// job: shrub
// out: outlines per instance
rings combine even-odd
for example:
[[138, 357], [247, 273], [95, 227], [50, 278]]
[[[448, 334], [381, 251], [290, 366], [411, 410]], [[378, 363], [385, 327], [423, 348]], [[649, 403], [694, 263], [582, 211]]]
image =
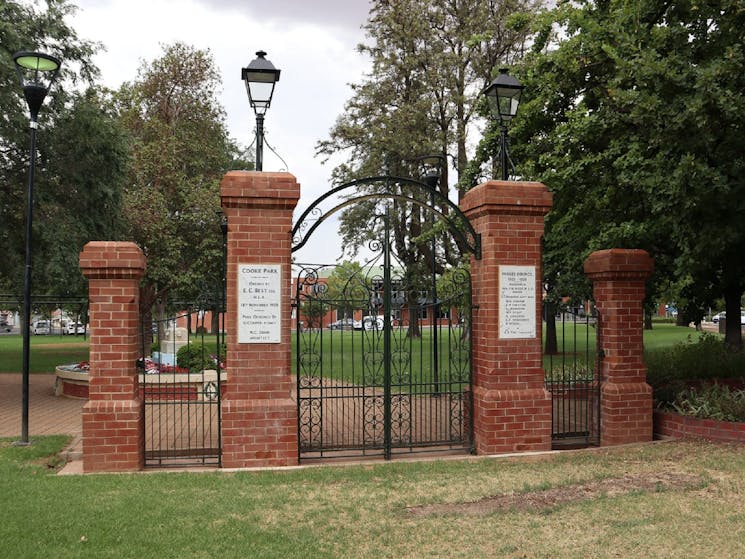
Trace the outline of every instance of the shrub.
[[659, 408], [669, 411], [673, 411], [679, 414], [704, 419], [712, 419], [722, 421], [745, 422], [745, 390], [730, 390], [726, 385], [714, 384], [705, 384], [698, 389], [690, 388], [679, 392], [672, 401], [658, 403]]
[[[197, 372], [206, 369], [216, 369], [217, 365], [214, 357], [217, 352], [217, 348], [216, 343], [208, 343], [191, 343], [184, 346], [178, 350], [176, 358], [178, 367], [186, 368], [193, 372]], [[220, 350], [221, 359], [224, 359], [226, 350], [224, 344]]]
[[685, 343], [678, 343], [671, 347], [648, 352], [644, 355], [648, 370], [647, 379], [657, 395], [657, 391], [666, 390], [672, 387], [678, 391], [685, 386], [687, 381], [713, 379], [736, 378], [745, 377], [745, 353], [736, 353], [729, 351], [720, 337], [710, 333], [704, 333], [696, 344], [689, 341]]

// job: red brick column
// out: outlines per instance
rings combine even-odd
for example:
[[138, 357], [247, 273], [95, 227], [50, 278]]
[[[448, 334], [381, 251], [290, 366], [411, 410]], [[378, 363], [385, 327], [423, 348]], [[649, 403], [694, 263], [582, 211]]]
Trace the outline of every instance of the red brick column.
[[615, 445], [652, 440], [652, 391], [646, 380], [646, 366], [643, 359], [643, 311], [642, 302], [645, 295], [645, 281], [653, 271], [653, 260], [646, 251], [637, 250], [609, 249], [592, 253], [584, 263], [585, 274], [593, 281], [595, 303], [599, 311], [601, 324], [599, 346], [602, 351], [600, 372], [601, 390], [600, 416], [601, 446]]
[[84, 407], [82, 415], [83, 437], [83, 465], [86, 472], [142, 470], [144, 463], [144, 409], [138, 393], [138, 376], [136, 365], [140, 350], [139, 283], [145, 271], [145, 259], [139, 247], [133, 243], [96, 241], [87, 243], [80, 255], [80, 266], [84, 275], [89, 281], [90, 353], [89, 400]]
[[[297, 406], [292, 396], [290, 321], [291, 315], [291, 244], [292, 214], [299, 198], [299, 185], [292, 174], [234, 171], [226, 174], [221, 183], [222, 206], [228, 222], [227, 303], [227, 360], [228, 380], [222, 407], [222, 465], [227, 468], [293, 465], [298, 463]], [[254, 264], [281, 265], [280, 332], [280, 343], [239, 343], [238, 305], [239, 301], [239, 268]]]
[[[474, 436], [477, 453], [484, 454], [551, 449], [551, 399], [545, 387], [542, 363], [541, 274], [541, 239], [544, 228], [544, 217], [552, 206], [552, 196], [542, 183], [492, 181], [480, 185], [468, 192], [461, 202], [462, 209], [481, 238], [482, 259], [471, 259], [473, 302], [473, 353]], [[535, 310], [535, 335], [516, 338], [500, 335], [500, 274], [502, 266], [519, 266], [535, 270]]]

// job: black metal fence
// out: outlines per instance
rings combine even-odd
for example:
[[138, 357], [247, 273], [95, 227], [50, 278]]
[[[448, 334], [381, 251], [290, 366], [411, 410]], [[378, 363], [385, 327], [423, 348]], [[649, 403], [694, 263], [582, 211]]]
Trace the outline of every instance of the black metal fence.
[[[138, 362], [141, 397], [145, 407], [145, 466], [153, 467], [221, 465], [221, 398], [227, 376], [226, 369], [223, 313], [216, 311], [193, 310], [182, 312], [168, 318], [143, 324], [142, 337], [143, 342], [142, 357]], [[218, 313], [214, 318], [212, 312]]]
[[588, 302], [580, 305], [560, 304], [553, 318], [555, 320], [557, 345], [555, 352], [549, 352], [544, 361], [546, 387], [551, 394], [552, 404], [552, 448], [562, 448], [599, 445], [600, 431], [600, 421], [599, 406], [600, 395], [598, 342], [601, 334], [601, 318], [594, 305]]

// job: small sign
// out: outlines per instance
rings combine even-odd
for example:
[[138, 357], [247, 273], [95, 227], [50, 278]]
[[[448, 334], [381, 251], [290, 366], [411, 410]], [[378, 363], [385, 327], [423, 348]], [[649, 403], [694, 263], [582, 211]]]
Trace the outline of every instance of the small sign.
[[499, 301], [499, 326], [500, 338], [519, 339], [536, 337], [536, 268], [532, 266], [506, 266], [500, 266]]
[[238, 264], [238, 344], [267, 343], [280, 343], [281, 339], [281, 264]]

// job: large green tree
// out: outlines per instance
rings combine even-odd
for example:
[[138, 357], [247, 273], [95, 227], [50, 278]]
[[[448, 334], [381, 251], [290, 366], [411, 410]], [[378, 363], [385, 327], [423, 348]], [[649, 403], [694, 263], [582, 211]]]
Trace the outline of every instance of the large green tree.
[[11, 1], [0, 3], [0, 126], [0, 225], [3, 229], [0, 241], [3, 264], [0, 268], [0, 291], [22, 293], [25, 246], [25, 218], [29, 157], [28, 110], [15, 73], [12, 57], [16, 51], [39, 50], [59, 57], [62, 61], [62, 70], [42, 108], [39, 120], [33, 232], [33, 292], [57, 295], [84, 293], [84, 283], [77, 264], [78, 254], [86, 241], [114, 234], [118, 203], [119, 186], [126, 161], [126, 153], [121, 132], [114, 121], [106, 94], [94, 86], [98, 72], [90, 59], [99, 46], [81, 39], [65, 20], [76, 8], [66, 0], [49, 0], [42, 5]]
[[[742, 92], [745, 85], [745, 12], [740, 1], [586, 0], [561, 4], [539, 21], [532, 49], [518, 75], [525, 85], [525, 100], [511, 130], [514, 141], [513, 154], [523, 177], [544, 181], [554, 193], [554, 207], [547, 220], [544, 268], [547, 284], [555, 287], [558, 296], [580, 281], [581, 263], [591, 250], [614, 247], [645, 247], [655, 257], [657, 272], [652, 287], [659, 291], [674, 282], [682, 286], [687, 301], [700, 307], [721, 293], [730, 316], [739, 316], [740, 299], [745, 285], [745, 229], [740, 225], [745, 217], [742, 138], [745, 110]], [[734, 348], [742, 345], [739, 323], [728, 325], [726, 340]], [[496, 131], [486, 136], [484, 154], [495, 151]]]
[[177, 296], [182, 300], [194, 300], [207, 291], [218, 293], [222, 276], [219, 185], [220, 179], [229, 168], [236, 150], [228, 136], [224, 120], [224, 111], [215, 97], [221, 83], [219, 73], [209, 52], [179, 42], [164, 46], [163, 56], [141, 66], [136, 80], [123, 85], [118, 93], [120, 118], [129, 133], [132, 162], [123, 198], [126, 237], [137, 242], [149, 260], [142, 290], [141, 306], [146, 313], [159, 301], [164, 304], [169, 296]]

